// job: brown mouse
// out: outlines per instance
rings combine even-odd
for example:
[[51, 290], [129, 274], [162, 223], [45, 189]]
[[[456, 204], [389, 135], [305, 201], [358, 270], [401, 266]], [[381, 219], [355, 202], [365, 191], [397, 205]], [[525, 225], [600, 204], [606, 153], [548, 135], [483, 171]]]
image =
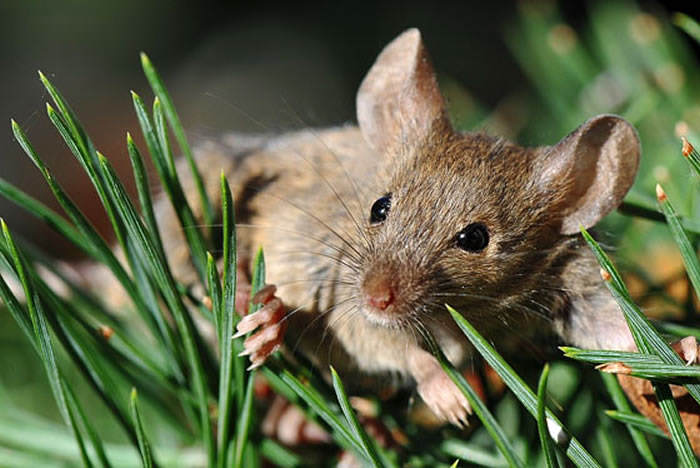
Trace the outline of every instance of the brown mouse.
[[[390, 378], [416, 386], [418, 393], [438, 417], [459, 425], [469, 413], [469, 405], [425, 346], [424, 333], [431, 333], [455, 366], [463, 365], [473, 351], [444, 308], [449, 303], [498, 345], [509, 346], [515, 336], [532, 336], [543, 331], [554, 331], [565, 343], [588, 348], [631, 349], [635, 347], [622, 314], [600, 279], [598, 264], [579, 233], [580, 227], [590, 228], [619, 205], [635, 179], [641, 148], [635, 128], [617, 115], [594, 116], [553, 146], [526, 148], [487, 134], [456, 132], [450, 124], [429, 57], [417, 29], [409, 29], [383, 49], [356, 94], [358, 126], [302, 131], [275, 136], [249, 137], [234, 135], [200, 146], [198, 156], [212, 199], [217, 200], [220, 169], [227, 173], [236, 197], [242, 305], [251, 254], [261, 245], [266, 253], [268, 288], [255, 299], [267, 305], [239, 322], [238, 335], [254, 332], [244, 343], [253, 367], [260, 365], [283, 341], [307, 355], [323, 370], [331, 363], [347, 381], [366, 386]], [[171, 262], [181, 281], [195, 281], [179, 226], [164, 200], [157, 209]]]

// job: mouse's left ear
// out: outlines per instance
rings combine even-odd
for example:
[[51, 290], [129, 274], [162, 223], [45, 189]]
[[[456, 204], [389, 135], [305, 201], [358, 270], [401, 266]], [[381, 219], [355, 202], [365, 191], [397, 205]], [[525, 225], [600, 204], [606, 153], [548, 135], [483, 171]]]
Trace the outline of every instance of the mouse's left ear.
[[589, 120], [554, 146], [544, 149], [537, 163], [544, 167], [537, 180], [538, 188], [553, 198], [554, 207], [561, 221], [560, 232], [565, 235], [578, 233], [581, 227], [590, 228], [620, 204], [633, 183], [638, 169], [640, 153], [640, 142], [636, 131], [632, 125], [622, 118], [612, 115], [600, 115]]
[[356, 102], [358, 123], [367, 142], [376, 150], [382, 152], [390, 151], [400, 145], [412, 146], [438, 132], [444, 133], [450, 126], [446, 111], [445, 103], [438, 87], [437, 80], [427, 52], [418, 29], [413, 28], [404, 32], [385, 47], [364, 79], [358, 91]]

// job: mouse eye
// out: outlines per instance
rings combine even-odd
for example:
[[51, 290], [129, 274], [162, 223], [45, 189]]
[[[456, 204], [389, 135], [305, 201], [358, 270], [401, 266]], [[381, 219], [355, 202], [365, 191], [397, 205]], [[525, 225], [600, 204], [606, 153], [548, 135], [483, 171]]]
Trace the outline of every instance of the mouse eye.
[[371, 208], [370, 219], [370, 223], [374, 224], [382, 222], [385, 220], [388, 214], [391, 207], [391, 194], [387, 194], [374, 202]]
[[463, 229], [456, 235], [455, 240], [457, 247], [470, 252], [477, 252], [483, 250], [488, 245], [489, 239], [488, 229], [481, 223], [472, 223]]

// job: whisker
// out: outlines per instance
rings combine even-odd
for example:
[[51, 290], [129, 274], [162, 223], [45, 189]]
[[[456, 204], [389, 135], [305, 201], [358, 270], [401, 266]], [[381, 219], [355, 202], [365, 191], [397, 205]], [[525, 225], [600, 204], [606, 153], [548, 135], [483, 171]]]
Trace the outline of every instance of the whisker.
[[[343, 172], [346, 178], [349, 182], [353, 190], [357, 204], [358, 210], [362, 210], [362, 203], [356, 183], [355, 179], [350, 176], [342, 162], [335, 151], [334, 152], [313, 127], [307, 124], [291, 106], [283, 99], [283, 100], [299, 123], [311, 133], [325, 148], [334, 159]], [[353, 216], [351, 211], [346, 205], [344, 201], [337, 193], [335, 189], [326, 177], [317, 172], [320, 176], [321, 175], [338, 200], [340, 201], [349, 217], [353, 220], [358, 232], [365, 242], [366, 245], [369, 245], [369, 241], [366, 236], [365, 230], [361, 228], [355, 217]], [[307, 163], [314, 167], [308, 160]]]
[[[311, 329], [315, 326], [317, 321], [323, 318], [337, 308], [354, 299], [351, 297], [335, 303], [331, 306], [325, 310], [317, 313], [317, 316], [312, 319], [304, 328], [300, 334], [293, 348], [295, 350], [301, 342], [305, 334]], [[288, 319], [292, 315], [303, 309], [303, 307], [297, 307], [292, 313], [288, 313], [283, 319], [284, 320]]]
[[305, 283], [319, 284], [323, 287], [326, 287], [326, 284], [332, 285], [336, 285], [351, 286], [355, 284], [350, 281], [331, 278], [303, 278], [305, 279], [300, 279], [284, 281], [275, 283], [276, 286], [279, 287], [296, 284]]
[[297, 235], [301, 238], [305, 239], [309, 239], [319, 243], [340, 254], [347, 256], [357, 263], [357, 257], [351, 255], [340, 247], [324, 239], [316, 237], [306, 232], [286, 228], [282, 228], [278, 226], [271, 226], [255, 224], [240, 223], [236, 224], [236, 228], [259, 229], [278, 230], [276, 231]]
[[329, 320], [325, 327], [318, 345], [316, 349], [318, 350], [321, 344], [326, 340], [329, 335], [331, 336], [331, 341], [328, 347], [327, 359], [330, 361], [334, 347], [338, 341], [338, 333], [330, 333], [331, 330], [340, 330], [345, 324], [350, 323], [351, 319], [355, 316], [358, 309], [357, 305], [345, 310], [346, 311], [341, 311], [339, 315], [333, 319]]
[[274, 252], [274, 258], [294, 257], [303, 256], [317, 256], [326, 258], [332, 261], [337, 264], [344, 266], [355, 273], [359, 273], [359, 267], [356, 265], [348, 263], [344, 261], [339, 257], [321, 252], [313, 251], [305, 251], [291, 250], [289, 251], [284, 251]]
[[[478, 294], [463, 292], [445, 292], [443, 293], [432, 293], [431, 296], [436, 297], [449, 297], [473, 299], [479, 300], [498, 305], [502, 304], [503, 298], [499, 298]], [[549, 322], [553, 321], [553, 318], [544, 312], [527, 306], [528, 305], [514, 303], [512, 304], [508, 304], [508, 309], [494, 315], [504, 317], [509, 309], [518, 312], [524, 312]], [[545, 310], [547, 309], [543, 306], [542, 306]]]
[[347, 232], [345, 236], [342, 235], [319, 217], [290, 200], [265, 192], [259, 188], [252, 188], [255, 190], [262, 196], [270, 197], [282, 202], [286, 203], [312, 219], [325, 228], [328, 232], [332, 234], [339, 240], [349, 249], [356, 254], [358, 258], [362, 258], [362, 254], [360, 252], [348, 239]]
[[[349, 219], [351, 220], [355, 227], [357, 232], [364, 243], [366, 248], [369, 243], [364, 230], [359, 223], [357, 219], [338, 192], [325, 175], [322, 174], [315, 165], [299, 152], [295, 152], [295, 154], [305, 161], [324, 182], [326, 186], [330, 189], [334, 196], [340, 203]], [[321, 139], [316, 135], [315, 135], [324, 145], [329, 152], [333, 155], [335, 155]]]
[[251, 115], [251, 114], [239, 106], [235, 104], [231, 101], [223, 97], [218, 95], [211, 92], [205, 92], [204, 96], [208, 97], [213, 98], [227, 105], [239, 113], [246, 118], [252, 123], [256, 125], [266, 132], [275, 132], [270, 126], [265, 124]]

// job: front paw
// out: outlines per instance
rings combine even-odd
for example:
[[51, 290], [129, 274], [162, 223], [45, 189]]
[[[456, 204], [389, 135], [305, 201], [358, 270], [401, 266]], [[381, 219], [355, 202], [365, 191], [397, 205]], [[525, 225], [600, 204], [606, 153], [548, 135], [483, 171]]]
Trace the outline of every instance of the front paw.
[[252, 331], [259, 330], [244, 341], [244, 349], [239, 356], [250, 356], [251, 365], [247, 369], [251, 370], [262, 365], [269, 356], [281, 346], [286, 328], [286, 322], [283, 320], [286, 312], [286, 308], [280, 299], [275, 296], [276, 287], [272, 285], [266, 285], [250, 300], [254, 304], [263, 304], [262, 308], [257, 311], [242, 318], [237, 325], [237, 332], [233, 338], [241, 337]]
[[686, 363], [686, 365], [696, 365], [700, 363], [700, 346], [696, 337], [692, 336], [688, 336], [672, 344], [672, 347]]
[[418, 384], [417, 390], [422, 399], [436, 416], [443, 421], [448, 421], [454, 425], [462, 428], [468, 424], [467, 419], [471, 412], [471, 408], [465, 396], [445, 372], [440, 369], [434, 372]]

